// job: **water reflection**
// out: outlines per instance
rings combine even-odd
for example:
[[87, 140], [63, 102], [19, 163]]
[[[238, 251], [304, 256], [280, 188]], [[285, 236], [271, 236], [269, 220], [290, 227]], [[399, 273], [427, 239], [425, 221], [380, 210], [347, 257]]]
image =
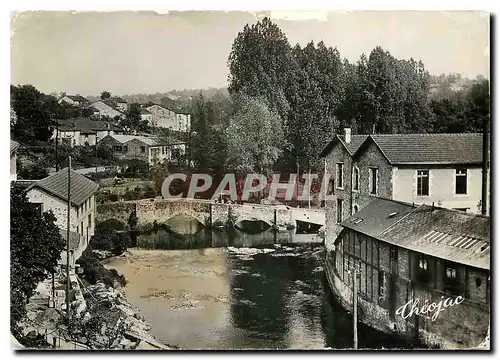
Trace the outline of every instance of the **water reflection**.
[[[333, 298], [324, 278], [322, 266], [323, 247], [315, 234], [276, 233], [269, 229], [259, 234], [247, 234], [235, 229], [228, 232], [201, 231], [195, 234], [181, 236], [164, 230], [138, 236], [138, 245], [144, 249], [131, 249], [127, 258], [115, 259], [106, 265], [116, 268], [123, 273], [129, 282], [125, 289], [128, 299], [140, 309], [141, 314], [152, 324], [152, 333], [165, 343], [175, 344], [185, 349], [305, 349], [331, 348], [339, 349], [352, 347], [352, 317]], [[360, 348], [408, 347], [412, 345], [359, 324], [358, 340]]]

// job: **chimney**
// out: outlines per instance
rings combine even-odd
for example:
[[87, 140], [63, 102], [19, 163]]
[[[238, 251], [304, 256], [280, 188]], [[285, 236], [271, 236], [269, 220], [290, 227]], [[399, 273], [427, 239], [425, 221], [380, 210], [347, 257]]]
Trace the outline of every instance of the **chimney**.
[[351, 142], [351, 128], [347, 128], [343, 129], [345, 130], [345, 143], [348, 144]]

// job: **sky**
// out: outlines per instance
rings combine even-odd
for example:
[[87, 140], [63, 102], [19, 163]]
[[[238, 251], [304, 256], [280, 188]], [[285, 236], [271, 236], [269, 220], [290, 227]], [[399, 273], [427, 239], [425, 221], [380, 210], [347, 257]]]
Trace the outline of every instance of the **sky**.
[[[123, 12], [26, 12], [13, 14], [11, 20], [11, 85], [31, 84], [44, 93], [63, 92], [70, 94], [98, 95], [105, 89], [116, 95], [165, 92], [176, 90], [227, 87], [228, 70], [227, 61], [234, 39], [245, 25], [257, 22], [262, 13], [198, 11], [159, 13], [151, 12]], [[269, 14], [286, 35], [291, 45], [322, 41], [328, 46], [337, 47], [341, 56], [352, 62], [357, 61], [362, 53], [368, 54], [378, 44], [398, 58], [422, 60], [430, 74], [459, 73], [472, 79], [479, 75], [489, 77], [489, 14], [477, 12], [396, 11], [309, 12], [273, 11]]]

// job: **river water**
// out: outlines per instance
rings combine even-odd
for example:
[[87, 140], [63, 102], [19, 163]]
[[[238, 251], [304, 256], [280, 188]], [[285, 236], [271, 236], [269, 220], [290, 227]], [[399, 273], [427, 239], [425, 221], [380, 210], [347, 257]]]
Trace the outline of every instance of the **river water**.
[[[147, 248], [132, 248], [126, 257], [115, 258], [107, 262], [105, 266], [114, 268], [124, 274], [128, 282], [124, 290], [129, 301], [140, 309], [140, 313], [152, 326], [151, 333], [162, 342], [186, 349], [341, 349], [353, 347], [352, 317], [333, 298], [324, 278], [322, 266], [323, 247], [317, 235], [287, 233], [276, 236], [273, 231], [268, 230], [258, 234], [248, 234], [240, 231], [224, 232], [200, 232], [194, 235], [176, 235], [161, 233], [139, 236], [138, 245]], [[386, 336], [360, 324], [358, 328], [358, 343], [360, 348], [375, 348], [412, 347], [395, 338]]]

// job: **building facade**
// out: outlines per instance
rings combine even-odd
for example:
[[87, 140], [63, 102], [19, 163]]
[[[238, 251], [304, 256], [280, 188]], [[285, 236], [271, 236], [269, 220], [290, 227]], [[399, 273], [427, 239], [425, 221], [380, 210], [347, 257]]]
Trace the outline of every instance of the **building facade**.
[[[368, 205], [342, 223], [342, 230], [332, 246], [327, 249], [325, 270], [330, 287], [347, 310], [352, 310], [354, 291], [354, 274], [357, 274], [356, 287], [358, 298], [358, 311], [360, 321], [388, 334], [396, 332], [408, 338], [417, 339], [428, 345], [444, 348], [471, 348], [481, 344], [489, 333], [490, 312], [490, 219], [486, 216], [470, 214], [459, 211], [423, 205], [418, 206], [384, 199], [376, 198]], [[445, 308], [436, 315], [436, 311], [420, 313], [410, 310], [415, 307], [421, 309], [424, 304], [437, 304], [428, 309], [437, 309], [438, 304], [448, 298], [454, 301], [460, 296], [460, 304]]]
[[191, 125], [191, 115], [186, 113], [177, 113], [158, 104], [155, 104], [146, 108], [152, 115], [152, 121], [150, 124], [154, 127], [159, 127], [166, 128], [170, 129], [174, 131], [185, 132], [189, 132]]
[[51, 139], [55, 141], [56, 139], [61, 143], [65, 142], [72, 146], [94, 146], [98, 140], [103, 138], [108, 135], [116, 135], [123, 134], [123, 130], [111, 123], [103, 121], [97, 121], [82, 117], [78, 118], [58, 121], [58, 127], [54, 127]]
[[[54, 214], [56, 218], [56, 225], [62, 230], [67, 230], [67, 215], [68, 169], [65, 168], [43, 179], [36, 181], [26, 189], [27, 197], [31, 203], [39, 204], [42, 212], [51, 210]], [[95, 199], [95, 194], [98, 188], [97, 184], [72, 170], [70, 182], [71, 190], [70, 230], [83, 236], [89, 240], [94, 235], [96, 206]]]
[[143, 161], [151, 165], [158, 163], [162, 163], [166, 161], [172, 161], [185, 153], [185, 143], [177, 140], [163, 141], [155, 137], [149, 137], [133, 135], [109, 135], [99, 141], [99, 145], [109, 147], [117, 158], [122, 159]]
[[17, 181], [17, 150], [19, 147], [19, 143], [15, 142], [17, 141], [10, 140], [10, 181]]
[[480, 208], [482, 181], [482, 134], [398, 134], [376, 135], [350, 135], [350, 129], [346, 129], [346, 135], [342, 137], [337, 135], [322, 153], [326, 161], [327, 170], [333, 177], [336, 201], [327, 205], [327, 211], [332, 213], [332, 218], [338, 223], [355, 213], [365, 206], [376, 196], [418, 204], [425, 204], [456, 209], [473, 213], [480, 213]]

